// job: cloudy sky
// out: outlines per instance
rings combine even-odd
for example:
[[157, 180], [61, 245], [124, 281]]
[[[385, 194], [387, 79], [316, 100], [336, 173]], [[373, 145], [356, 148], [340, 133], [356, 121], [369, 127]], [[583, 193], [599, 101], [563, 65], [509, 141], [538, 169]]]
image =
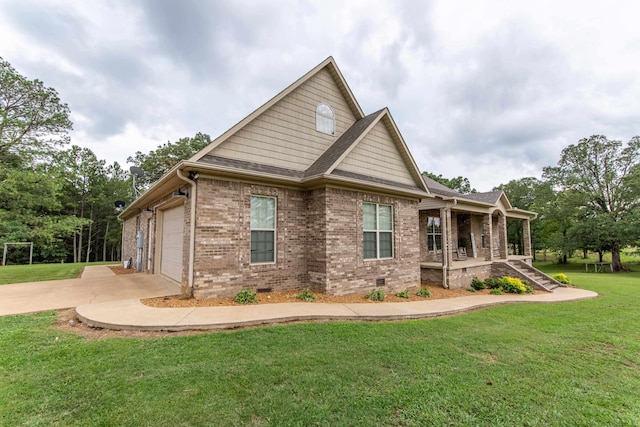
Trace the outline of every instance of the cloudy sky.
[[335, 59], [366, 114], [388, 106], [420, 169], [450, 177], [465, 175], [480, 192], [524, 176], [540, 176], [542, 167], [556, 164], [563, 147], [596, 133], [626, 142], [640, 131], [640, 6], [638, 0], [526, 1], [428, 1], [324, 0], [320, 1], [212, 0], [85, 1], [77, 0], [0, 0], [0, 55], [25, 76], [42, 80], [55, 89], [72, 110], [72, 143], [91, 148], [99, 158], [124, 164], [135, 151], [147, 152], [165, 142], [202, 132], [216, 137], [331, 54]]

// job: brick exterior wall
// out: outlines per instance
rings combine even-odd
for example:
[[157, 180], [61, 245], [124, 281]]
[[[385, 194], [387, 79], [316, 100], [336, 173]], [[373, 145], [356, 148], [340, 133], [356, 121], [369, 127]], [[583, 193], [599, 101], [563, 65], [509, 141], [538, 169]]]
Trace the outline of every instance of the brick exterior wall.
[[[327, 251], [327, 279], [326, 294], [341, 295], [367, 292], [376, 287], [377, 280], [384, 279], [385, 290], [390, 293], [408, 289], [417, 289], [420, 285], [420, 259], [419, 236], [415, 231], [419, 230], [417, 200], [413, 201], [358, 192], [328, 188], [326, 192], [327, 208], [327, 235], [326, 239]], [[394, 257], [390, 259], [363, 259], [362, 203], [376, 203], [392, 205], [394, 214]]]
[[138, 230], [143, 230], [143, 238], [142, 271], [146, 271], [147, 267], [148, 247], [147, 229], [148, 221], [152, 220], [153, 216], [151, 212], [142, 211], [137, 215], [128, 219], [123, 222], [122, 245], [122, 263], [128, 261], [131, 257], [132, 261], [132, 268], [136, 268], [137, 252], [137, 234]]
[[[194, 271], [194, 297], [199, 298], [230, 296], [235, 295], [240, 289], [271, 289], [276, 292], [303, 288], [308, 285], [308, 277], [306, 271], [306, 217], [305, 212], [306, 192], [296, 190], [212, 179], [200, 178], [198, 185]], [[250, 204], [252, 195], [271, 196], [276, 198], [276, 263], [250, 264]]]
[[325, 237], [327, 230], [327, 215], [326, 217], [327, 205], [326, 192], [323, 188], [317, 190], [309, 191], [307, 195], [307, 210], [306, 215], [307, 229], [307, 246], [306, 250], [308, 279], [311, 289], [318, 292], [325, 292], [328, 283], [327, 268], [327, 247]]
[[136, 234], [138, 229], [138, 225], [140, 220], [140, 215], [139, 215], [129, 218], [123, 222], [122, 239], [122, 255], [121, 257], [123, 264], [131, 258], [133, 263], [135, 264], [136, 254]]
[[470, 287], [471, 281], [474, 276], [481, 280], [484, 280], [492, 275], [492, 264], [486, 264], [488, 265], [474, 266], [470, 267], [453, 269], [448, 271], [448, 284], [450, 289], [466, 288]]
[[[367, 292], [375, 287], [377, 279], [385, 279], [385, 291], [395, 292], [409, 288], [418, 288], [420, 284], [418, 220], [417, 200], [408, 200], [334, 188], [321, 188], [308, 191], [213, 179], [202, 177], [198, 180], [194, 269], [195, 273], [193, 295], [197, 298], [232, 296], [242, 289], [260, 289], [269, 288], [274, 291], [302, 290], [308, 288], [318, 292], [339, 295]], [[394, 258], [385, 260], [363, 260], [362, 205], [365, 201], [393, 205], [394, 217]], [[251, 194], [276, 197], [276, 263], [250, 264], [250, 206]], [[185, 257], [188, 257], [189, 206], [185, 206]]]
[[421, 274], [420, 278], [422, 283], [426, 285], [442, 286], [443, 277], [443, 273], [441, 268], [421, 268]]

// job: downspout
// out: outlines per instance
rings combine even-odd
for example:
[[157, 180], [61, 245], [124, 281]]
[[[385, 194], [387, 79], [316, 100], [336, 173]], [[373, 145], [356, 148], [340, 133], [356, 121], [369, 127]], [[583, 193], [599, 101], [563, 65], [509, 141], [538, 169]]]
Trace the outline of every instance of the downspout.
[[189, 251], [188, 285], [192, 297], [193, 296], [194, 274], [195, 239], [195, 228], [197, 188], [196, 181], [184, 176], [181, 170], [176, 169], [177, 177], [191, 185], [191, 190], [190, 199], [191, 203], [190, 212], [190, 228]]

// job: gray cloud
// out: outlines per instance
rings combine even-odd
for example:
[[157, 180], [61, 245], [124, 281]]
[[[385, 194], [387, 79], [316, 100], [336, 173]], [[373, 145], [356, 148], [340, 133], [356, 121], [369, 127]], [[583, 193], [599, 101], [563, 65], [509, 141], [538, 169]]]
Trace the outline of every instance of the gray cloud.
[[[637, 37], [628, 32], [607, 43], [600, 41], [609, 35], [588, 5], [573, 10], [572, 25], [566, 25], [561, 5], [541, 5], [542, 12], [512, 4], [508, 7], [488, 0], [481, 8], [461, 8], [449, 2], [398, 2], [369, 0], [256, 2], [249, 0], [207, 2], [196, 0], [95, 1], [52, 0], [44, 7], [34, 0], [4, 1], [0, 6], [0, 26], [4, 26], [0, 51], [21, 73], [55, 87], [78, 119], [75, 128], [94, 147], [103, 147], [132, 130], [154, 141], [149, 147], [123, 143], [144, 151], [173, 138], [204, 132], [217, 136], [328, 56], [333, 55], [366, 113], [388, 105], [420, 168], [449, 176], [466, 175], [480, 181], [473, 184], [481, 190], [557, 162], [560, 149], [596, 132], [625, 141], [640, 131], [640, 90]], [[612, 6], [610, 21], [633, 13]], [[10, 36], [19, 38], [24, 45], [16, 48]], [[120, 162], [130, 153], [112, 153]]]

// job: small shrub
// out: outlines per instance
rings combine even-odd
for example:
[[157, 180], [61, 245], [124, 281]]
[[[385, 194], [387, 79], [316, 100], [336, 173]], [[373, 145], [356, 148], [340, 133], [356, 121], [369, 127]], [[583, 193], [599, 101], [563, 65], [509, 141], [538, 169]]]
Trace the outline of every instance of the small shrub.
[[404, 290], [404, 291], [399, 292], [395, 294], [396, 297], [405, 298], [405, 299], [409, 299], [409, 292], [408, 290]]
[[472, 287], [470, 287], [465, 289], [469, 292], [475, 293], [476, 291], [477, 290]]
[[553, 279], [563, 284], [570, 284], [571, 282], [567, 275], [563, 273], [560, 273], [553, 276]]
[[365, 296], [366, 298], [372, 301], [382, 301], [386, 298], [386, 294], [382, 288], [373, 289], [370, 293]]
[[427, 298], [431, 297], [431, 293], [429, 289], [427, 287], [423, 287], [415, 294], [420, 297]]
[[234, 297], [234, 302], [241, 304], [245, 304], [254, 303], [258, 301], [258, 297], [257, 294], [252, 290], [248, 289], [246, 290], [242, 290], [237, 293]]
[[505, 276], [500, 279], [500, 285], [503, 292], [508, 293], [515, 293], [519, 294], [528, 293], [533, 293], [533, 288], [525, 282], [517, 278]]
[[314, 294], [308, 290], [303, 290], [298, 296], [298, 298], [304, 301], [308, 301], [307, 302], [315, 300], [316, 298], [315, 294]]
[[492, 295], [503, 295], [503, 293], [500, 288], [492, 288], [489, 293]]
[[499, 289], [501, 285], [500, 286], [500, 281], [499, 279], [491, 278], [487, 278], [484, 282], [486, 288], [493, 289]]
[[471, 288], [473, 288], [475, 290], [479, 290], [486, 289], [487, 286], [486, 286], [484, 282], [480, 280], [476, 277], [474, 276], [471, 282]]

